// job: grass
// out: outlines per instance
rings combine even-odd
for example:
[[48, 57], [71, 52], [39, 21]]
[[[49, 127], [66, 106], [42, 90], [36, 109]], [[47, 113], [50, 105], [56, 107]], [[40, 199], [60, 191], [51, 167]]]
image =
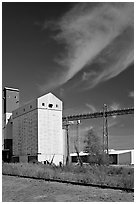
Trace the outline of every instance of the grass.
[[79, 182], [87, 184], [93, 184], [106, 185], [112, 187], [130, 188], [134, 188], [134, 169], [132, 168], [119, 167], [109, 166], [95, 166], [97, 165], [89, 166], [91, 165], [81, 167], [79, 166], [72, 165], [61, 167], [52, 166], [40, 164], [24, 163], [3, 163], [2, 168], [2, 173], [5, 174], [33, 177], [37, 178], [50, 179], [55, 179], [63, 181], [72, 181]]

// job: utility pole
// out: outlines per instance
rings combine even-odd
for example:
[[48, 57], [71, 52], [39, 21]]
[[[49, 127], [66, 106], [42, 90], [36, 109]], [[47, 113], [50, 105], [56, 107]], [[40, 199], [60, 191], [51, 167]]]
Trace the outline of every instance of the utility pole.
[[68, 129], [70, 124], [68, 123], [68, 119], [67, 118], [66, 123], [65, 127], [66, 125], [66, 129], [67, 143], [67, 151], [66, 164], [67, 166], [69, 163], [69, 130]]
[[66, 130], [66, 135], [67, 149], [66, 164], [67, 165], [68, 165], [70, 161], [70, 157], [69, 144], [69, 126], [71, 125], [75, 125], [76, 124], [77, 126], [77, 133], [76, 138], [74, 142], [74, 147], [75, 145], [76, 153], [77, 151], [79, 155], [78, 148], [79, 150], [79, 140], [78, 125], [80, 124], [80, 120], [77, 120], [75, 124], [75, 122], [73, 121], [69, 121], [67, 117], [64, 124], [63, 124]]
[[107, 114], [107, 106], [105, 103], [103, 106], [103, 151], [106, 151], [107, 156], [108, 154], [108, 129]]
[[74, 144], [77, 155], [77, 160], [81, 167], [83, 164], [83, 163], [80, 157], [79, 152], [79, 131], [78, 127], [79, 129], [80, 120], [77, 120], [76, 126], [77, 130], [77, 133], [76, 138], [74, 143], [76, 144]]
[[77, 120], [77, 125], [76, 123], [77, 130], [76, 143], [78, 151], [79, 151], [79, 128], [80, 120]]

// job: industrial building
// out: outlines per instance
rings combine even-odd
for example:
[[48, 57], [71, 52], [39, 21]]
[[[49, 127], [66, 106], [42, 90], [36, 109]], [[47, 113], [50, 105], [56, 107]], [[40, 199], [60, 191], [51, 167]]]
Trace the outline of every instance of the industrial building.
[[6, 157], [8, 157], [8, 161], [10, 156], [11, 158], [12, 152], [12, 146], [13, 148], [12, 139], [12, 125], [13, 127], [12, 120], [12, 111], [18, 108], [19, 106], [19, 89], [5, 87], [3, 91], [3, 110], [2, 108], [3, 113], [2, 136], [2, 146], [4, 159]]
[[112, 149], [110, 150], [109, 151], [109, 155], [112, 159], [112, 163], [114, 164], [121, 165], [133, 165], [134, 163], [134, 150], [116, 150]]
[[[65, 128], [64, 130], [62, 124], [64, 117], [62, 119], [63, 104], [61, 100], [51, 93], [49, 93], [29, 102], [25, 105], [20, 107], [19, 104], [19, 89], [5, 87], [3, 91], [3, 131], [2, 142], [3, 152], [2, 157], [3, 161], [24, 162], [30, 162], [35, 160], [44, 163], [53, 163], [57, 165], [61, 164], [65, 165], [67, 161], [68, 162], [77, 162], [77, 153], [72, 153], [70, 154], [69, 150], [68, 127], [72, 121], [67, 122], [68, 117], [64, 119], [66, 123], [63, 124]], [[109, 155], [112, 159], [112, 164], [134, 164], [134, 150], [108, 150]], [[87, 161], [88, 153], [80, 152], [79, 154], [83, 162]], [[84, 115], [80, 115], [78, 116], [68, 116], [73, 118], [74, 121], [76, 117], [76, 125], [78, 120], [78, 119], [84, 117]], [[96, 114], [102, 114], [101, 112]]]
[[[134, 150], [119, 150], [109, 149], [109, 156], [111, 160], [112, 164], [119, 165], [133, 165], [134, 163]], [[80, 157], [84, 163], [87, 163], [88, 157], [88, 153], [85, 152], [81, 152], [79, 153]], [[76, 163], [77, 161], [77, 155], [76, 153], [72, 153], [70, 154], [71, 160], [72, 163]]]
[[[28, 162], [35, 159], [40, 162], [51, 162], [51, 161], [57, 165], [60, 163], [65, 164], [66, 157], [65, 152], [65, 138], [63, 137], [62, 126], [62, 101], [55, 96], [51, 93], [49, 93], [36, 99], [21, 107], [18, 107], [17, 103], [19, 94], [18, 96], [19, 91], [11, 88], [5, 88], [3, 93], [7, 96], [4, 101], [5, 126], [6, 132], [4, 132], [4, 149], [9, 149], [12, 153], [12, 157], [13, 161]], [[13, 104], [10, 106], [9, 104]], [[11, 107], [11, 109], [8, 108]], [[10, 132], [10, 134], [7, 133]]]

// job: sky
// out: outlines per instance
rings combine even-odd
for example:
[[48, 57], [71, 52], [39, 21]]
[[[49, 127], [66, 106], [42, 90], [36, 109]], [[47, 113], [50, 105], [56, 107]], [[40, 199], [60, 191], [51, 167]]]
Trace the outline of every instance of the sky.
[[[2, 2], [2, 86], [4, 86], [20, 89], [20, 104], [21, 106], [33, 99], [50, 92], [56, 95], [59, 99], [63, 101], [63, 115], [72, 115], [82, 113], [95, 112], [103, 109], [103, 104], [107, 104], [108, 110], [126, 108], [134, 106], [134, 16], [134, 6], [133, 2], [117, 3], [87, 2], [89, 3], [63, 2], [44, 2], [40, 3], [32, 2]], [[109, 144], [109, 148], [120, 149], [132, 149], [134, 145], [134, 122], [133, 115], [124, 115], [126, 116], [108, 117]], [[79, 126], [79, 134], [81, 150], [83, 145], [84, 136], [89, 129], [93, 127], [97, 134], [102, 137], [102, 119], [98, 119], [84, 120]], [[72, 126], [70, 132], [72, 145], [76, 134], [76, 127]], [[73, 150], [71, 144], [71, 151]]]

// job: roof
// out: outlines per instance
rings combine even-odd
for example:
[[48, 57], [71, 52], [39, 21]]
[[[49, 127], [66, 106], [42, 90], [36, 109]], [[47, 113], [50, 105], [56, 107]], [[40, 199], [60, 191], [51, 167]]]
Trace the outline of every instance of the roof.
[[[88, 153], [84, 152], [80, 152], [79, 155], [82, 156], [88, 155]], [[77, 156], [77, 153], [70, 153], [70, 156]]]
[[131, 152], [135, 150], [109, 150], [109, 154], [121, 154]]
[[19, 89], [7, 87], [4, 87], [3, 91], [5, 88], [6, 90], [17, 91], [19, 92]]
[[[133, 149], [127, 150], [119, 150], [109, 149], [109, 154], [121, 154], [131, 152], [135, 151]], [[87, 153], [82, 151], [82, 152], [79, 153], [80, 156], [84, 156], [89, 154]], [[70, 156], [77, 156], [77, 153], [71, 153]]]

